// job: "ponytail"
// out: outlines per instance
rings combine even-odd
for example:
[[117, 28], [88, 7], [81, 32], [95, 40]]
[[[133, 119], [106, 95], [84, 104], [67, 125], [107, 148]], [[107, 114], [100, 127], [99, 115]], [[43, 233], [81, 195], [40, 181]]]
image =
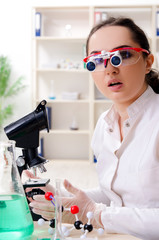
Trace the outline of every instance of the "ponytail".
[[155, 93], [159, 94], [159, 72], [157, 70], [153, 69], [146, 75], [145, 81], [146, 79], [147, 84], [151, 86]]

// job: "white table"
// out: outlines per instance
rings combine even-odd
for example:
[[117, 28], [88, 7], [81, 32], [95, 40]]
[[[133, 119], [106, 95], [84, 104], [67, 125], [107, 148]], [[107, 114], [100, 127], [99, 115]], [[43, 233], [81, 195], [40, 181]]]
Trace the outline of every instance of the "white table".
[[[87, 234], [87, 236], [86, 240], [90, 238], [92, 240], [92, 239], [97, 240], [97, 239], [100, 240], [106, 239], [107, 240], [141, 240], [141, 239], [133, 237], [134, 236], [119, 234], [105, 234], [99, 237], [96, 231], [97, 230], [93, 230], [93, 231]], [[34, 223], [35, 228], [34, 232], [30, 239], [30, 240], [34, 240], [45, 238], [51, 239], [50, 235], [48, 233], [48, 228], [49, 228], [47, 223], [43, 226], [38, 226], [37, 222]], [[77, 239], [75, 238], [80, 238], [81, 234], [81, 231], [75, 230], [73, 230], [68, 238], [65, 239], [71, 239], [72, 236], [72, 240]], [[65, 225], [69, 228], [73, 227], [71, 226], [73, 225]]]

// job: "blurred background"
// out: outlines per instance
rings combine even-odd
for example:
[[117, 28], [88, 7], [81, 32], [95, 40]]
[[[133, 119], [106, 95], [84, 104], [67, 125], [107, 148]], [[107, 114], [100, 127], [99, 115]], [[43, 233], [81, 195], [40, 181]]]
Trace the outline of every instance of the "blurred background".
[[109, 1], [105, 0], [82, 0], [78, 1], [70, 0], [65, 1], [65, 0], [27, 0], [13, 0], [15, 1], [8, 0], [0, 1], [0, 55], [5, 55], [9, 57], [12, 67], [12, 78], [15, 79], [20, 76], [24, 76], [24, 83], [28, 86], [24, 91], [14, 98], [15, 106], [14, 114], [11, 119], [8, 120], [9, 122], [18, 118], [24, 115], [32, 110], [32, 104], [31, 71], [31, 35], [32, 31], [31, 18], [32, 11], [31, 10], [33, 6], [89, 6], [98, 4], [99, 5], [139, 5], [143, 4], [144, 6], [150, 4], [156, 4], [159, 2], [156, 0], [117, 0], [119, 1], [113, 0]]
[[[7, 101], [11, 102], [14, 106], [14, 111], [12, 116], [5, 121], [4, 126], [20, 118], [34, 110], [35, 105], [33, 102], [34, 88], [33, 90], [32, 67], [32, 30], [33, 32], [32, 23], [32, 8], [36, 6], [40, 7], [47, 6], [55, 7], [56, 6], [92, 6], [96, 5], [100, 6], [137, 6], [144, 7], [148, 5], [159, 4], [159, 0], [117, 0], [119, 1], [111, 0], [112, 1], [104, 0], [79, 0], [81, 1], [69, 0], [65, 1], [59, 0], [13, 0], [15, 1], [8, 0], [0, 1], [0, 56], [7, 56], [10, 62], [11, 66], [11, 76], [12, 82], [20, 76], [24, 77], [23, 78], [23, 83], [27, 87], [14, 96]], [[45, 177], [49, 177], [53, 180], [57, 177], [64, 178], [66, 177], [80, 187], [92, 187], [97, 185], [97, 178], [95, 170], [95, 164], [77, 162], [76, 164], [73, 162], [69, 163], [69, 165], [62, 162], [55, 162], [56, 168], [54, 166], [54, 173], [52, 176], [52, 168], [49, 167], [47, 173], [42, 176]], [[84, 178], [84, 176], [91, 176], [91, 181], [88, 181], [88, 178]]]

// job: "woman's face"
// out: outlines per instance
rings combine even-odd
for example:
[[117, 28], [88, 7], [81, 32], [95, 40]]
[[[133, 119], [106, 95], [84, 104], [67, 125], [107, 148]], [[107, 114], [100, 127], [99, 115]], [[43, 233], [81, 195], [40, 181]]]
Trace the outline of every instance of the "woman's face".
[[[107, 66], [104, 71], [98, 72], [92, 72], [92, 76], [97, 88], [101, 91], [103, 95], [112, 100], [115, 104], [121, 103], [127, 106], [133, 102], [146, 90], [147, 86], [145, 79], [145, 74], [149, 72], [151, 68], [153, 61], [153, 56], [150, 54], [145, 60], [143, 57], [141, 51], [140, 53], [141, 57], [139, 59], [135, 64], [131, 65], [115, 67], [111, 65], [109, 60]], [[95, 52], [103, 50], [110, 51], [114, 49], [118, 48], [122, 46], [126, 46], [140, 48], [141, 46], [137, 43], [133, 41], [131, 35], [130, 31], [126, 27], [116, 26], [106, 26], [96, 31], [91, 37], [89, 41], [89, 45], [88, 52], [89, 56], [94, 50]], [[114, 83], [112, 82], [120, 83], [111, 87], [110, 83]]]

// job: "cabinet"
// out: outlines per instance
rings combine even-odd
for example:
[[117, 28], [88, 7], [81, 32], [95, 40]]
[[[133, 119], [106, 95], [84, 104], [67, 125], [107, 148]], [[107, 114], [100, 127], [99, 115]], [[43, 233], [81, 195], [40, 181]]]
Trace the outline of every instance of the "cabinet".
[[[152, 51], [156, 57], [159, 50], [159, 37], [156, 36], [156, 16], [159, 6], [105, 6], [77, 7], [34, 7], [32, 11], [33, 20], [32, 37], [32, 55], [33, 89], [33, 102], [35, 107], [43, 98], [47, 100], [47, 105], [51, 110], [51, 128], [49, 133], [44, 131], [40, 133], [43, 139], [44, 149], [44, 157], [50, 160], [65, 160], [93, 162], [93, 154], [90, 147], [91, 139], [95, 125], [100, 114], [111, 106], [111, 101], [103, 97], [96, 88], [90, 75], [86, 69], [82, 60], [85, 55], [85, 45], [86, 39], [91, 28], [94, 24], [101, 16], [105, 18], [112, 16], [127, 16], [133, 18], [138, 25], [145, 30], [150, 42]], [[35, 29], [39, 24], [41, 32], [35, 36]], [[157, 58], [155, 58], [154, 68], [157, 66]]]

